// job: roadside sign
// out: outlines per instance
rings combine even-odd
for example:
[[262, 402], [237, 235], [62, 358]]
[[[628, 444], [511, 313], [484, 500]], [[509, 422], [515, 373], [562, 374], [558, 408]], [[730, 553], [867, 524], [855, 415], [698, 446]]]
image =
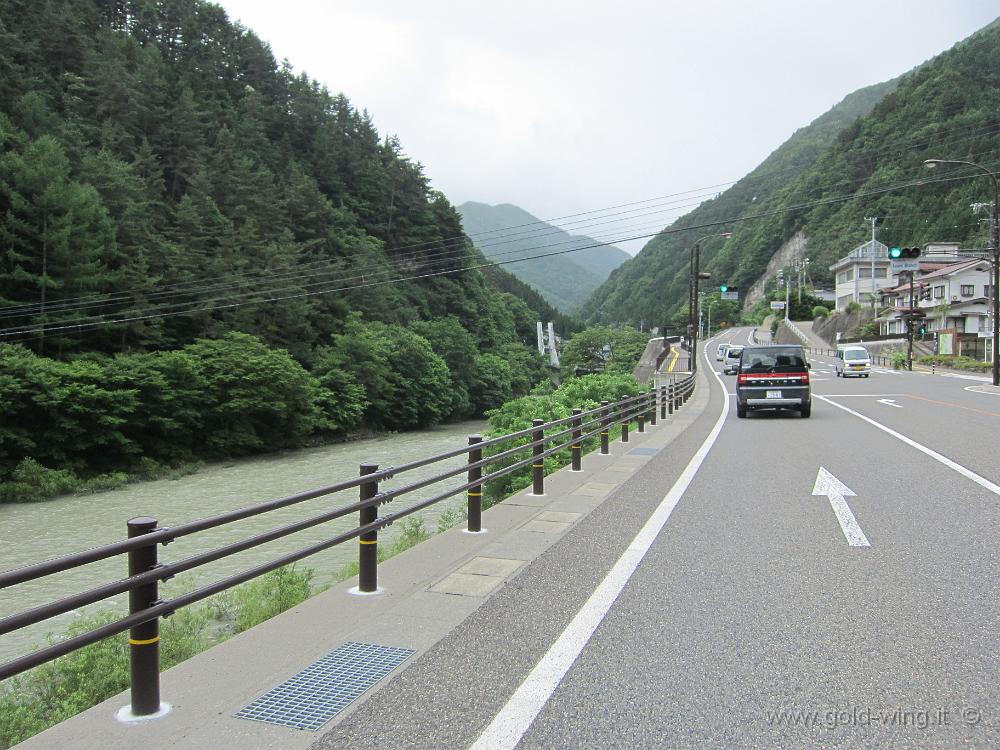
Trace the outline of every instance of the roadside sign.
[[739, 295], [738, 291], [729, 291], [720, 293], [720, 300], [726, 300], [739, 301]]
[[891, 260], [891, 273], [895, 275], [901, 272], [912, 272], [919, 271], [919, 260]]
[[773, 301], [769, 304], [771, 309], [779, 310], [785, 308], [785, 301]]

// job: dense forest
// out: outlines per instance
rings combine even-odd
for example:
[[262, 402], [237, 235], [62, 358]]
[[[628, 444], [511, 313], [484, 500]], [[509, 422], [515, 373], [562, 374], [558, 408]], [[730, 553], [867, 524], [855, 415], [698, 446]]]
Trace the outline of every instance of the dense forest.
[[458, 214], [394, 137], [380, 135], [369, 113], [277, 60], [260, 37], [230, 21], [221, 7], [199, 0], [0, 0], [0, 403], [7, 417], [0, 429], [0, 477], [31, 481], [40, 471], [73, 470], [83, 474], [285, 447], [318, 432], [344, 432], [362, 427], [403, 429], [473, 415], [527, 391], [545, 372], [535, 348], [535, 320], [553, 320], [557, 314], [538, 294], [500, 268], [492, 268], [464, 235]]
[[686, 314], [689, 251], [697, 238], [716, 232], [732, 231], [733, 237], [703, 243], [701, 267], [721, 282], [747, 289], [761, 277], [773, 255], [788, 241], [801, 232], [816, 285], [831, 285], [829, 265], [870, 238], [871, 226], [863, 217], [880, 217], [879, 239], [887, 244], [906, 245], [935, 241], [958, 241], [969, 247], [985, 248], [989, 228], [970, 209], [971, 204], [993, 199], [988, 177], [975, 169], [947, 168], [932, 173], [921, 165], [928, 158], [974, 161], [995, 170], [1000, 164], [1000, 23], [996, 22], [899, 79], [857, 91], [810, 125], [798, 131], [755, 170], [713, 200], [706, 201], [648, 243], [638, 256], [620, 267], [584, 305], [582, 316], [592, 322], [672, 321]]

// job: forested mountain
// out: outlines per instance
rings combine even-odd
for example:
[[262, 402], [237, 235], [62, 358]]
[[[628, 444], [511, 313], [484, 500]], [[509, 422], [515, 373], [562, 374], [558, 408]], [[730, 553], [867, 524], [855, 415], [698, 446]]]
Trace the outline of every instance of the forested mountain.
[[[506, 265], [507, 270], [540, 292], [546, 300], [564, 313], [575, 314], [588, 297], [617, 268], [631, 256], [613, 245], [600, 245], [599, 241], [584, 235], [575, 235], [538, 219], [515, 205], [503, 204], [493, 206], [476, 202], [467, 202], [457, 206], [464, 228], [475, 244], [488, 258], [503, 262], [525, 258], [531, 259]], [[546, 257], [533, 257], [542, 254], [565, 250], [574, 251]]]
[[229, 21], [221, 7], [199, 0], [0, 0], [0, 402], [6, 418], [0, 426], [0, 477], [30, 484], [64, 468], [83, 474], [281, 448], [317, 432], [371, 427], [401, 430], [480, 413], [530, 389], [545, 370], [535, 346], [535, 321], [559, 317], [537, 294], [499, 268], [484, 268], [485, 260], [463, 234], [459, 216], [394, 137], [381, 137], [368, 113], [276, 60], [258, 35]]
[[713, 200], [707, 201], [652, 240], [634, 259], [627, 262], [585, 304], [582, 315], [590, 321], [669, 320], [686, 310], [689, 250], [697, 238], [714, 232], [733, 231], [733, 238], [703, 243], [702, 265], [715, 279], [746, 289], [761, 276], [772, 255], [795, 236], [803, 237], [815, 281], [829, 283], [829, 265], [871, 237], [865, 215], [883, 218], [878, 237], [889, 245], [951, 240], [985, 248], [988, 228], [970, 211], [969, 204], [992, 200], [988, 176], [955, 179], [977, 174], [976, 169], [943, 168], [931, 173], [921, 163], [928, 158], [968, 160], [996, 169], [1000, 163], [1000, 24], [994, 23], [901, 78], [857, 91], [809, 126], [801, 130], [745, 178]]
[[[310, 348], [341, 327], [351, 309], [387, 323], [454, 314], [489, 347], [500, 299], [476, 272], [452, 276], [432, 274], [480, 261], [463, 237], [458, 217], [444, 196], [430, 189], [420, 165], [406, 156], [396, 138], [379, 136], [369, 114], [275, 61], [269, 49], [254, 33], [230, 23], [221, 7], [195, 0], [25, 2], [5, 0], [0, 5], [0, 207], [3, 254], [0, 269], [0, 306], [7, 308], [3, 328], [29, 327], [32, 348], [57, 355], [86, 350], [114, 351], [183, 345], [198, 336], [234, 329], [255, 333], [307, 359]], [[133, 318], [127, 325], [105, 325], [108, 318]], [[401, 277], [419, 277], [408, 284], [384, 283]]]

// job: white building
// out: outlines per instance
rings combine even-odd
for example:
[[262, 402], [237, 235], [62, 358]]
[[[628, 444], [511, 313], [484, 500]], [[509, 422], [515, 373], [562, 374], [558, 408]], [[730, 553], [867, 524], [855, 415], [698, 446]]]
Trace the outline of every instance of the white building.
[[[922, 273], [918, 273], [914, 281], [914, 309], [924, 314], [925, 338], [934, 336], [939, 354], [962, 354], [982, 360], [989, 358], [989, 337], [991, 329], [990, 302], [992, 295], [989, 261], [983, 258], [967, 258], [931, 270], [921, 263]], [[886, 335], [905, 335], [906, 329], [903, 315], [910, 309], [910, 281], [906, 281], [886, 291], [885, 299], [889, 307], [879, 319], [881, 332]]]
[[848, 255], [829, 267], [835, 277], [835, 302], [837, 311], [842, 311], [851, 301], [871, 306], [872, 294], [896, 284], [889, 272], [890, 262], [888, 256], [888, 247], [876, 240], [867, 242], [856, 248]]

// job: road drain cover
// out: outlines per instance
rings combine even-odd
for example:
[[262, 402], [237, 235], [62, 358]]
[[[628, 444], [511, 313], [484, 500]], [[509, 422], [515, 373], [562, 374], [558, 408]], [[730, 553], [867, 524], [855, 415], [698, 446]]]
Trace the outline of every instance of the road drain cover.
[[313, 731], [319, 728], [413, 654], [414, 650], [354, 642], [348, 642], [251, 703], [236, 713], [237, 717]]

